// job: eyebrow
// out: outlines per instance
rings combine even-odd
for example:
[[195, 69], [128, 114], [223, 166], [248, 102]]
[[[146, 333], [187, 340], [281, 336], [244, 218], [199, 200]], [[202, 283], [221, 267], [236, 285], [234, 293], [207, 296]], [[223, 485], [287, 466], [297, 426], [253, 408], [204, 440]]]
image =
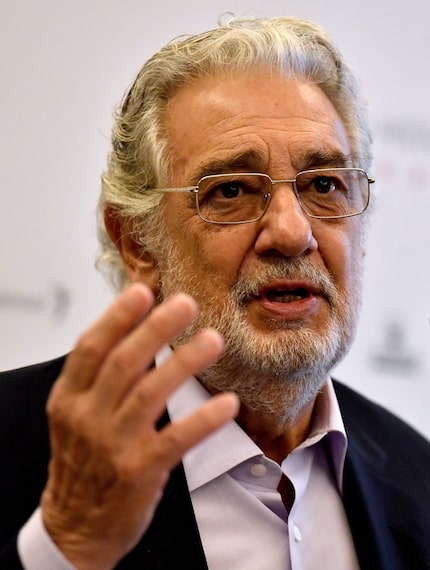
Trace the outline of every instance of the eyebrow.
[[340, 151], [336, 150], [308, 150], [300, 159], [300, 170], [304, 170], [309, 169], [325, 167], [345, 167], [352, 166], [356, 161], [351, 155], [347, 155]]
[[[260, 172], [264, 173], [267, 169], [267, 162], [259, 153], [254, 150], [248, 150], [232, 156], [225, 159], [217, 158], [210, 160], [200, 165], [191, 172], [191, 183], [196, 183], [203, 177], [209, 175], [224, 174], [232, 172]], [[310, 149], [305, 152], [296, 162], [300, 165], [298, 171], [317, 168], [330, 167], [344, 167], [353, 165], [355, 161], [351, 155], [347, 155], [336, 149], [332, 150]]]
[[247, 172], [260, 171], [265, 169], [265, 162], [262, 156], [257, 152], [253, 150], [249, 150], [226, 158], [227, 159], [217, 158], [213, 159], [198, 166], [191, 174], [191, 181], [196, 182], [204, 176], [217, 174], [221, 174], [233, 172]]

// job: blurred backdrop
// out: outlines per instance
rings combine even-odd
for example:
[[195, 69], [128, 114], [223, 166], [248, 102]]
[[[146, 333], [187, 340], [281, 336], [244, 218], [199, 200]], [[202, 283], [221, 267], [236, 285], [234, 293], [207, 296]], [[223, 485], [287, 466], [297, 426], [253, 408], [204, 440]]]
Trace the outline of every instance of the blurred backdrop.
[[430, 213], [430, 76], [428, 72], [430, 8], [429, 0], [389, 1], [362, 0], [359, 4], [335, 0], [199, 0], [160, 0], [155, 3], [133, 0], [0, 0], [0, 189], [1, 193], [0, 258], [0, 369], [16, 367], [51, 358], [70, 350], [77, 335], [96, 317], [113, 295], [93, 266], [97, 249], [94, 212], [109, 143], [112, 108], [119, 102], [144, 60], [173, 37], [216, 26], [219, 15], [225, 12], [254, 16], [294, 15], [315, 21], [326, 27], [360, 77], [369, 101], [375, 136], [375, 162], [371, 174], [378, 180], [374, 188], [377, 205], [368, 242], [364, 311], [353, 351], [335, 372], [337, 377], [402, 416], [420, 431], [430, 437], [430, 328], [430, 275], [428, 230]]

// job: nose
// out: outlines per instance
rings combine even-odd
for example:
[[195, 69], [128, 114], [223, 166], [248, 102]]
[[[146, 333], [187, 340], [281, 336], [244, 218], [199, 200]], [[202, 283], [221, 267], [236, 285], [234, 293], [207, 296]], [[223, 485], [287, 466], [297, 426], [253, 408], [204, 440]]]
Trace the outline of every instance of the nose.
[[311, 221], [304, 213], [290, 185], [283, 184], [276, 187], [276, 191], [272, 191], [270, 203], [260, 223], [260, 229], [255, 244], [255, 250], [258, 255], [282, 255], [288, 257], [295, 257], [317, 249], [318, 245], [312, 232]]

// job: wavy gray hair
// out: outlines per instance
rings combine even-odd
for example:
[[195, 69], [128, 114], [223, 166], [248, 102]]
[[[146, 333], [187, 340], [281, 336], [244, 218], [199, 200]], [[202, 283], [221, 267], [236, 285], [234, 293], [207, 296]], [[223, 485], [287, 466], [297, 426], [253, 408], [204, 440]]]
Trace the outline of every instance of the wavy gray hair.
[[166, 181], [169, 165], [169, 157], [166, 152], [164, 112], [171, 97], [181, 86], [197, 78], [235, 71], [245, 72], [263, 68], [276, 70], [288, 78], [306, 78], [317, 84], [331, 101], [345, 126], [353, 154], [360, 160], [358, 165], [367, 170], [371, 162], [371, 137], [366, 106], [362, 98], [358, 83], [341, 54], [323, 29], [313, 23], [290, 17], [268, 19], [234, 19], [216, 29], [196, 35], [178, 38], [169, 43], [145, 63], [116, 113], [112, 136], [112, 146], [106, 170], [102, 176], [102, 188], [98, 208], [98, 231], [101, 248], [98, 265], [108, 276], [118, 290], [128, 282], [123, 263], [116, 247], [107, 233], [103, 221], [103, 213], [107, 207], [111, 215], [127, 221], [127, 226], [133, 232], [135, 240], [149, 251], [157, 251], [156, 245], [160, 238], [161, 206], [162, 194], [145, 192], [145, 188], [162, 186]]

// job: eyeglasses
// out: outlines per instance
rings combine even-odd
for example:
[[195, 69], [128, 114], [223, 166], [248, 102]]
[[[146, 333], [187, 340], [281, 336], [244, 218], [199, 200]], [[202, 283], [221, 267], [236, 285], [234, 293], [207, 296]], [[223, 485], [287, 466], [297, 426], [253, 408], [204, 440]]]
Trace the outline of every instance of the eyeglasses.
[[370, 184], [375, 182], [361, 168], [324, 168], [320, 169], [300, 171], [293, 179], [272, 180], [269, 175], [260, 173], [237, 173], [208, 175], [201, 178], [195, 186], [179, 188], [152, 188], [151, 190], [161, 192], [194, 192], [197, 212], [203, 221], [216, 224], [238, 224], [254, 222], [263, 217], [269, 205], [274, 184], [291, 184], [296, 197], [304, 213], [310, 218], [325, 219], [339, 219], [360, 215], [367, 209], [370, 197]]

